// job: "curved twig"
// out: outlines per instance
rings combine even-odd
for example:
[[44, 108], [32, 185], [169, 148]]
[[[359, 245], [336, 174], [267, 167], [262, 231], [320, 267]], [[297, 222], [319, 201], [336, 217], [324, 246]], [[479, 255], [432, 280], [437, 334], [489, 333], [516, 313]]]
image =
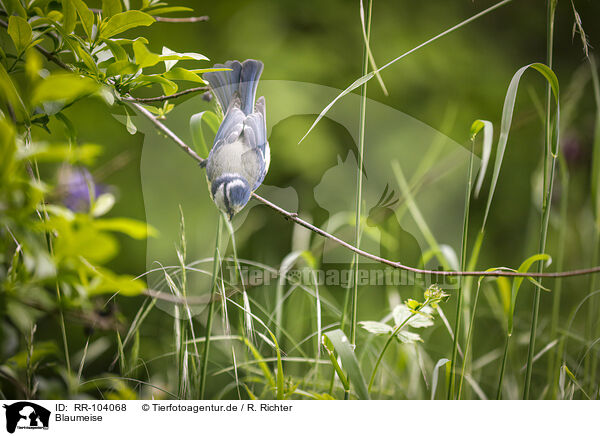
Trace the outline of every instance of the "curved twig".
[[[297, 213], [290, 212], [267, 200], [253, 192], [252, 197], [256, 200], [280, 214], [286, 219], [292, 221], [301, 226], [344, 247], [361, 256], [389, 266], [393, 268], [401, 269], [415, 273], [437, 276], [466, 276], [543, 277], [549, 278], [568, 277], [594, 274], [600, 272], [600, 266], [575, 270], [543, 273], [537, 272], [519, 272], [502, 270], [498, 269], [489, 271], [449, 271], [420, 269], [374, 255], [358, 248], [300, 218]], [[123, 95], [122, 100], [127, 101], [179, 146], [183, 150], [200, 164], [205, 164], [205, 159], [201, 158], [197, 153], [145, 108], [135, 101], [128, 100]], [[35, 45], [36, 49], [46, 56], [50, 60], [65, 69], [70, 70], [69, 66], [38, 45]], [[0, 20], [0, 25], [7, 27], [7, 24]]]
[[139, 98], [129, 96], [121, 98], [123, 101], [145, 103], [152, 102], [156, 102], [168, 100], [180, 97], [191, 93], [207, 91], [210, 89], [206, 86], [202, 86], [204, 87], [199, 87], [191, 88], [169, 95], [164, 95], [155, 97]]
[[[177, 18], [173, 18], [160, 16], [156, 16], [149, 13], [157, 22], [181, 23], [187, 23], [202, 22], [207, 21], [211, 18], [208, 16], [185, 17]], [[91, 11], [95, 13], [101, 13], [103, 10], [96, 8], [90, 8]], [[146, 11], [141, 11], [144, 12]]]

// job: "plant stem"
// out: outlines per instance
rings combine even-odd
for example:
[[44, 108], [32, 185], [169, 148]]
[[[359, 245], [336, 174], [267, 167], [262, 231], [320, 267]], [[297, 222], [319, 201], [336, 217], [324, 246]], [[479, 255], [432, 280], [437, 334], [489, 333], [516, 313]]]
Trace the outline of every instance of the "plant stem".
[[505, 371], [506, 362], [508, 354], [509, 342], [511, 335], [507, 334], [505, 345], [502, 362], [501, 366], [499, 379], [498, 383], [496, 399], [500, 401], [502, 394], [502, 387], [503, 379]]
[[[568, 167], [562, 154], [559, 158], [561, 186], [560, 229], [558, 247], [557, 264], [557, 268], [562, 269], [564, 265], [565, 245], [567, 235], [568, 223], [569, 185], [569, 176]], [[559, 347], [556, 347], [551, 350], [548, 361], [548, 371], [547, 378], [550, 389], [550, 398], [555, 399], [558, 393], [559, 365], [560, 360]], [[560, 303], [563, 280], [559, 277], [555, 282], [553, 293], [552, 313], [550, 331], [550, 341], [558, 339], [558, 326], [560, 315]]]
[[[551, 116], [552, 92], [550, 84], [547, 84], [546, 107], [546, 121], [545, 136], [544, 159], [544, 190], [542, 204], [542, 219], [538, 253], [544, 253], [546, 248], [546, 242], [551, 203], [555, 169], [555, 163], [557, 156], [558, 150], [552, 151], [552, 123]], [[535, 344], [541, 294], [541, 279], [535, 290], [531, 324], [530, 337], [523, 399], [528, 399], [530, 394], [533, 362], [535, 351]], [[554, 22], [554, 17], [556, 2], [558, 0], [547, 0], [547, 66], [552, 69]], [[543, 262], [539, 262], [538, 267], [539, 274], [543, 271]]]
[[[460, 332], [463, 298], [463, 286], [465, 282], [461, 276], [458, 282], [458, 289], [456, 315], [454, 330], [454, 336], [451, 361], [450, 376], [450, 380], [448, 392], [448, 399], [454, 399], [454, 392], [456, 376], [455, 372], [456, 368], [456, 361], [458, 357], [458, 344]], [[461, 247], [461, 261], [460, 265], [461, 271], [465, 270], [466, 264], [468, 236], [468, 229], [470, 205], [472, 185], [473, 165], [474, 143], [474, 138], [471, 142], [468, 176], [468, 182], [466, 187], [465, 200], [465, 206], [463, 222], [463, 231]], [[463, 372], [466, 357], [466, 353], [463, 359]]]
[[[366, 113], [367, 83], [364, 83], [361, 88], [360, 120], [359, 141], [359, 155], [357, 171], [356, 197], [355, 224], [355, 246], [360, 249], [360, 242], [362, 215], [362, 191], [363, 177], [364, 155], [364, 145], [366, 121]], [[351, 345], [356, 346], [356, 340], [358, 295], [359, 258], [357, 252], [354, 255], [354, 276], [352, 300], [351, 325]], [[367, 30], [367, 38], [364, 46], [363, 61], [363, 75], [367, 74], [369, 62], [368, 53], [368, 46], [370, 38], [372, 0], [369, 0], [366, 16]]]
[[[379, 355], [375, 365], [373, 369], [372, 373], [368, 387], [368, 391], [370, 392], [378, 369], [385, 353], [392, 341], [398, 333], [417, 313], [415, 310], [411, 315], [404, 320], [401, 324], [397, 326], [388, 338], [382, 350]], [[424, 303], [419, 307], [419, 311], [423, 309], [429, 305], [430, 301], [429, 299], [426, 299]]]
[[200, 394], [200, 399], [203, 400], [205, 396], [206, 388], [206, 378], [208, 363], [210, 340], [212, 329], [212, 325], [214, 313], [215, 296], [217, 285], [217, 276], [220, 262], [219, 253], [219, 247], [223, 216], [219, 214], [219, 219], [217, 225], [215, 245], [213, 260], [212, 282], [211, 287], [205, 338], [205, 343], [203, 351], [201, 371]]

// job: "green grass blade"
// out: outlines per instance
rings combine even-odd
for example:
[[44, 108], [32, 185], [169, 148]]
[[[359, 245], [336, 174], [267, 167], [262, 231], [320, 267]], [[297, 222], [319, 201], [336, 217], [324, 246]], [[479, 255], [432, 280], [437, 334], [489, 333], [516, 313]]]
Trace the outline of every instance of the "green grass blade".
[[[558, 125], [559, 119], [559, 107], [558, 103], [559, 93], [559, 87], [557, 78], [553, 71], [547, 66], [541, 63], [533, 63], [520, 68], [513, 76], [509, 85], [506, 95], [503, 108], [499, 139], [496, 154], [490, 190], [489, 191], [482, 228], [484, 228], [487, 220], [502, 164], [504, 155], [508, 140], [509, 133], [511, 128], [512, 120], [520, 79], [527, 70], [531, 68], [539, 72], [547, 81], [553, 93], [556, 104], [556, 125]], [[555, 147], [552, 153], [556, 154], [558, 147], [558, 135], [556, 135]]]
[[354, 386], [357, 397], [362, 400], [369, 399], [369, 395], [365, 381], [352, 346], [343, 331], [338, 329], [324, 333], [324, 335], [330, 340], [335, 350], [340, 357], [343, 366], [348, 375], [349, 382]]
[[482, 151], [481, 164], [475, 188], [474, 195], [477, 199], [484, 180], [492, 149], [493, 135], [493, 125], [490, 121], [484, 120], [477, 120], [472, 124], [470, 133], [471, 141], [474, 141], [478, 133], [483, 129], [483, 146]]
[[189, 122], [192, 141], [195, 151], [201, 156], [206, 158], [207, 157], [212, 146], [212, 140], [210, 145], [206, 140], [203, 128], [206, 125], [214, 137], [219, 127], [221, 120], [213, 111], [204, 111], [195, 114], [191, 117]]
[[443, 358], [439, 360], [438, 361], [433, 370], [432, 379], [431, 396], [431, 400], [434, 400], [437, 388], [439, 373], [439, 368], [446, 364], [446, 363], [450, 362], [449, 359]]

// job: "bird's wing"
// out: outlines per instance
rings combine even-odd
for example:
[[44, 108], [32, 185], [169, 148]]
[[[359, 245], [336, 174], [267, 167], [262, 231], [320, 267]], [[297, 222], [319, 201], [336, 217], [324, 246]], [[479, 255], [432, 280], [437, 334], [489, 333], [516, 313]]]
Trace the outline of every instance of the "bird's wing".
[[266, 126], [265, 105], [264, 97], [260, 97], [255, 106], [255, 111], [246, 117], [244, 121], [244, 136], [248, 139], [250, 146], [259, 148], [266, 161], [267, 152], [266, 147], [268, 147]]
[[248, 182], [252, 191], [256, 190], [260, 185], [264, 179], [266, 172], [265, 162], [261, 152], [257, 147], [252, 147], [242, 154], [242, 175]]
[[236, 141], [243, 131], [245, 115], [240, 108], [240, 104], [241, 104], [239, 96], [236, 94], [231, 101], [224, 118], [216, 134], [213, 149], [218, 145], [219, 141], [223, 141], [226, 143], [230, 143]]

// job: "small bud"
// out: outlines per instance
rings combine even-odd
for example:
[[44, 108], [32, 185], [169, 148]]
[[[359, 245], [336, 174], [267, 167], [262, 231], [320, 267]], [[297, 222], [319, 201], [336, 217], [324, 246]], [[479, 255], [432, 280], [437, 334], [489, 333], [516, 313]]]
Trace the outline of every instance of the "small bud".
[[436, 284], [432, 284], [424, 293], [425, 298], [429, 301], [434, 308], [436, 304], [447, 301], [450, 295], [446, 293]]

